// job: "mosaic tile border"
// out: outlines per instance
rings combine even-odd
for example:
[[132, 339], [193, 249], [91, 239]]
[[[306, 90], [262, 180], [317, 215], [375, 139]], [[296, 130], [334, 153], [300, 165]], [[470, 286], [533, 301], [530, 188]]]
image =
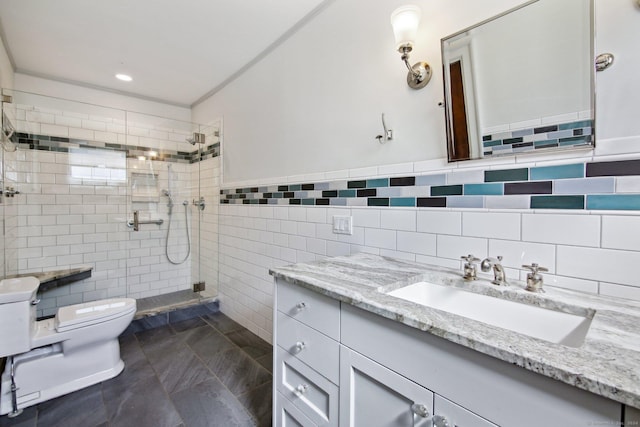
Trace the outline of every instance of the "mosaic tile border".
[[491, 134], [483, 135], [483, 155], [487, 157], [526, 152], [555, 147], [577, 147], [591, 145], [593, 141], [594, 125], [593, 120], [581, 120], [572, 122], [540, 126]]
[[616, 193], [616, 181], [619, 176], [638, 176], [638, 185], [640, 189], [640, 159], [618, 161], [576, 163], [561, 165], [467, 171], [456, 171], [438, 174], [349, 180], [340, 180], [323, 182], [224, 189], [220, 190], [222, 204], [257, 204], [280, 205], [406, 207], [528, 209], [613, 210], [640, 210], [640, 193]]
[[[20, 148], [25, 149], [68, 153], [75, 148], [103, 149], [126, 152], [126, 158], [137, 158], [142, 156], [149, 157], [149, 151], [157, 151], [153, 147], [137, 146], [96, 141], [91, 141], [46, 135], [20, 133], [16, 131], [10, 139]], [[157, 161], [184, 163], [193, 163], [220, 156], [220, 143], [217, 142], [213, 144], [207, 145], [205, 149], [200, 152], [196, 151], [192, 152], [169, 150], [162, 150], [152, 157], [152, 160]]]

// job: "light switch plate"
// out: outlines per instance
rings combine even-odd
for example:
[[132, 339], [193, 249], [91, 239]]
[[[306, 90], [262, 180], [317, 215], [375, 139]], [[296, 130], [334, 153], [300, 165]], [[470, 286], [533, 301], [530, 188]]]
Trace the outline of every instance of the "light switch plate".
[[353, 235], [353, 225], [352, 216], [344, 216], [334, 215], [333, 218], [333, 233], [338, 234], [342, 234]]

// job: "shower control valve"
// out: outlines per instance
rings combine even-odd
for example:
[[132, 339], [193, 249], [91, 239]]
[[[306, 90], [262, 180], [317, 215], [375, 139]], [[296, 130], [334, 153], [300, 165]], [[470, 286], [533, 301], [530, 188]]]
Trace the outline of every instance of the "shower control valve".
[[196, 206], [202, 211], [205, 209], [205, 201], [204, 197], [201, 196], [198, 200], [193, 199], [193, 205]]

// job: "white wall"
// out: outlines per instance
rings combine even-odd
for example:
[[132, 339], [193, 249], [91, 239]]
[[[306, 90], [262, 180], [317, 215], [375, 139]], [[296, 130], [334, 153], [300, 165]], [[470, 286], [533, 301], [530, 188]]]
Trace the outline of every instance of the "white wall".
[[[434, 71], [432, 82], [422, 91], [411, 90], [406, 83], [406, 70], [394, 48], [394, 41], [389, 18], [392, 11], [406, 1], [400, 0], [373, 2], [362, 0], [338, 0], [281, 46], [217, 94], [193, 109], [193, 116], [196, 121], [206, 121], [207, 117], [225, 116], [224, 176], [225, 182], [388, 164], [444, 157], [444, 110], [436, 105], [443, 95], [439, 39], [522, 2], [517, 0], [495, 0], [479, 2], [470, 0], [439, 2], [425, 0], [415, 1], [423, 9], [423, 20], [411, 61], [428, 60]], [[382, 132], [380, 116], [383, 111], [396, 136], [392, 144], [379, 145], [374, 137]]]
[[117, 109], [186, 121], [191, 121], [191, 109], [170, 105], [100, 90], [42, 78], [19, 73], [16, 72], [14, 86], [15, 90], [80, 102]]
[[5, 47], [3, 42], [0, 38], [0, 87], [5, 88], [12, 89], [14, 84], [14, 71]]
[[[640, 147], [640, 122], [637, 117], [640, 82], [636, 77], [640, 64], [636, 43], [640, 36], [640, 11], [632, 0], [596, 0], [597, 52], [610, 51], [616, 55], [616, 65], [597, 76], [597, 150], [446, 164], [443, 112], [435, 106], [442, 97], [439, 39], [512, 7], [521, 2], [505, 0], [478, 2], [473, 0], [415, 1], [423, 8], [423, 20], [413, 58], [430, 60], [435, 72], [432, 84], [416, 93], [406, 87], [404, 70], [394, 49], [388, 14], [405, 1], [371, 2], [364, 0], [338, 0], [277, 50], [218, 93], [193, 109], [193, 117], [199, 121], [218, 116], [225, 117], [224, 159], [224, 188], [295, 182], [385, 176], [483, 168], [555, 164], [582, 161], [637, 158]], [[615, 213], [510, 211], [484, 211], [382, 208], [285, 207], [226, 205], [220, 206], [220, 293], [222, 310], [267, 340], [271, 340], [272, 280], [267, 271], [272, 266], [364, 251], [458, 267], [460, 255], [468, 253], [533, 257], [552, 268], [548, 283], [580, 290], [640, 300], [640, 288], [636, 287], [634, 265], [640, 261], [640, 247], [634, 237], [640, 218], [635, 212]], [[353, 214], [356, 230], [353, 236], [336, 236], [328, 230], [333, 214]], [[384, 111], [397, 139], [381, 146], [373, 139], [381, 130], [379, 114]], [[516, 257], [507, 263], [509, 278], [521, 275]], [[575, 263], [579, 259], [595, 259], [599, 262]], [[638, 186], [632, 184], [627, 191], [639, 192]], [[504, 235], [504, 221], [509, 222], [508, 235]], [[617, 271], [615, 278], [606, 272]]]
[[627, 152], [640, 152], [640, 121], [637, 114], [638, 109], [637, 102], [640, 97], [640, 81], [637, 77], [640, 64], [637, 42], [640, 38], [640, 27], [637, 22], [640, 17], [640, 7], [632, 0], [596, 0], [597, 22], [596, 53], [610, 52], [615, 54], [615, 63], [613, 67], [597, 76], [597, 137], [604, 139], [619, 139], [617, 146], [625, 145]]

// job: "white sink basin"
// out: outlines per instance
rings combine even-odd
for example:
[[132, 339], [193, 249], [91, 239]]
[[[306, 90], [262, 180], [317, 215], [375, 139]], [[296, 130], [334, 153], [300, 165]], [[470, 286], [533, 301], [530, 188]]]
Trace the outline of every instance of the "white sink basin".
[[389, 295], [429, 307], [485, 323], [519, 333], [551, 342], [573, 347], [580, 347], [583, 343], [591, 322], [591, 318], [547, 309], [485, 295], [465, 291], [461, 289], [424, 282], [418, 282], [393, 291], [387, 294]]

